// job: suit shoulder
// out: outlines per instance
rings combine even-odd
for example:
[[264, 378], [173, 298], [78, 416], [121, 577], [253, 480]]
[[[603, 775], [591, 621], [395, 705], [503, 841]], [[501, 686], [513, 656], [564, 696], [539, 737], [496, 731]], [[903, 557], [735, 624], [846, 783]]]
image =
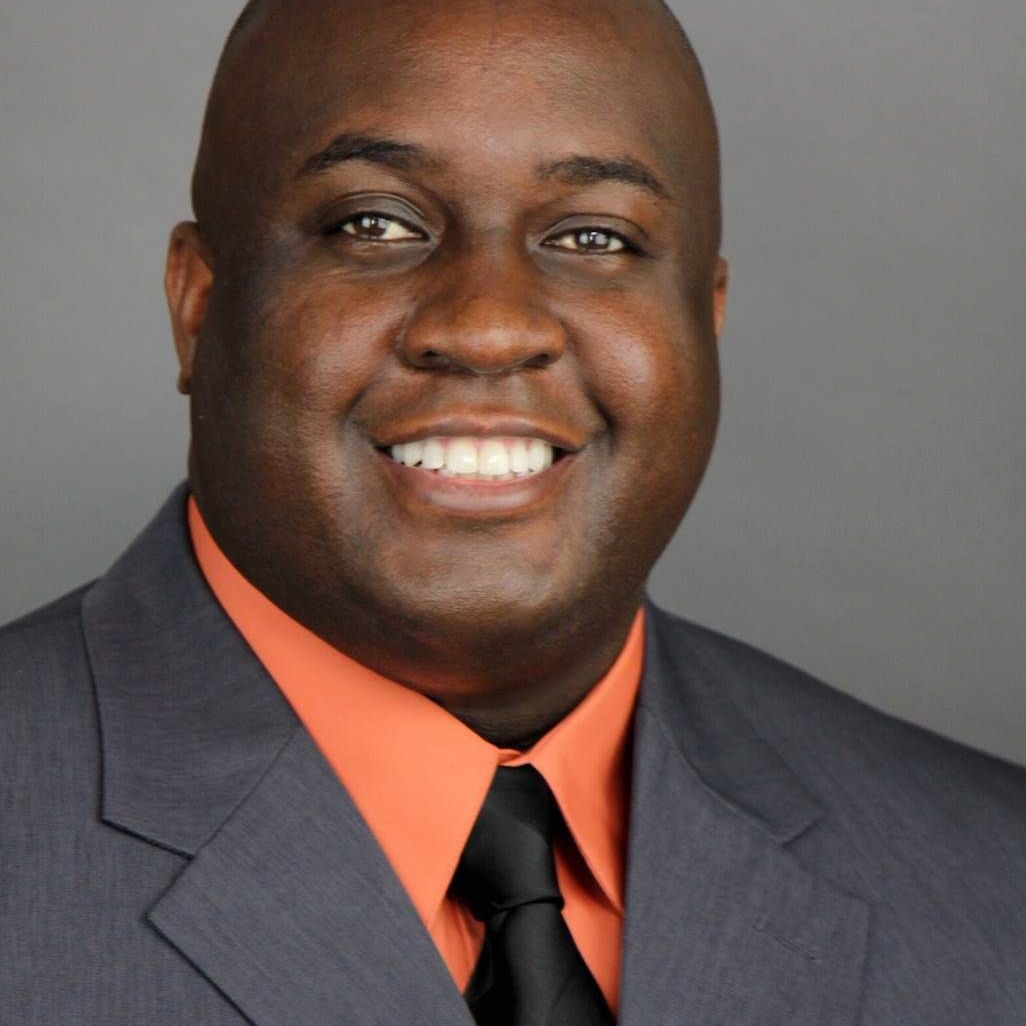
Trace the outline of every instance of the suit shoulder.
[[752, 701], [781, 701], [798, 705], [812, 714], [819, 706], [832, 707], [839, 716], [867, 716], [898, 721], [864, 702], [830, 685], [783, 659], [742, 640], [661, 609], [655, 609], [660, 642], [668, 644], [676, 661], [684, 664], [698, 662], [708, 676], [748, 707]]
[[802, 863], [840, 888], [873, 903], [879, 935], [886, 937], [895, 959], [919, 967], [935, 935], [961, 936], [973, 930], [990, 946], [990, 972], [1008, 972], [1026, 944], [1026, 907], [1021, 900], [1026, 871], [1026, 769], [880, 711], [745, 643], [677, 618], [660, 614], [657, 632], [681, 692], [698, 691], [697, 704], [728, 701], [742, 715], [722, 743], [735, 746], [748, 724], [747, 745], [756, 737], [782, 762], [768, 772], [793, 779], [821, 810], [813, 825], [791, 841], [789, 850]]
[[9, 637], [24, 631], [30, 632], [37, 628], [50, 624], [75, 620], [80, 616], [82, 599], [95, 582], [89, 582], [46, 604], [15, 619], [0, 627], [0, 644]]
[[805, 671], [747, 643], [662, 610], [656, 610], [662, 634], [679, 662], [699, 661], [707, 678], [722, 686], [760, 734], [777, 747], [788, 761], [809, 766], [812, 774], [835, 765], [839, 776], [849, 773], [868, 787], [873, 781], [892, 786], [897, 779], [911, 786], [918, 779], [926, 790], [956, 790], [961, 786], [972, 792], [987, 791], [1014, 804], [1017, 817], [1026, 819], [1026, 769], [884, 712], [820, 680]]
[[91, 585], [85, 585], [60, 598], [0, 628], [0, 707], [6, 712], [17, 706], [37, 705], [53, 697], [54, 690], [73, 679], [78, 683], [86, 671], [85, 649], [81, 623], [82, 600]]

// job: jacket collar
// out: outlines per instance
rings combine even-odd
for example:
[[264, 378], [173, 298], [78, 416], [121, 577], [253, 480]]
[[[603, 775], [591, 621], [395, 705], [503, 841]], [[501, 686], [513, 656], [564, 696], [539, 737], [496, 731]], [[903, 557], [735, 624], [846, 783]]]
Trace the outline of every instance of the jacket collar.
[[869, 916], [867, 905], [805, 867], [789, 848], [825, 814], [775, 750], [761, 738], [730, 694], [759, 684], [757, 660], [713, 661], [715, 649], [699, 630], [650, 607], [645, 670], [635, 724], [620, 1026], [653, 1026], [678, 1022], [725, 1023], [737, 1026], [852, 1026], [858, 1019]]
[[193, 558], [185, 519], [186, 485], [175, 490], [151, 523], [112, 568], [86, 594], [83, 604], [84, 633], [96, 687], [102, 739], [102, 816], [106, 822], [181, 854], [194, 855], [216, 831], [259, 779], [297, 727], [296, 717], [212, 596]]
[[815, 824], [825, 812], [774, 749], [762, 737], [731, 695], [731, 686], [736, 682], [712, 667], [700, 646], [694, 643], [695, 628], [646, 601], [645, 671], [639, 695], [639, 708], [647, 711], [664, 727], [673, 747], [714, 795], [781, 844], [789, 843]]

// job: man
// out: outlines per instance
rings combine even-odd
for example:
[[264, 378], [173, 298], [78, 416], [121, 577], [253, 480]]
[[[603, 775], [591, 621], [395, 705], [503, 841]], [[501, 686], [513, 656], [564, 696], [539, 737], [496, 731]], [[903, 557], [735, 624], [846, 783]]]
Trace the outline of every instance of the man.
[[213, 85], [194, 180], [195, 221], [173, 230], [166, 287], [192, 433], [189, 480], [108, 575], [2, 633], [1, 1006], [7, 1023], [582, 1024], [947, 1024], [1026, 1023], [1026, 773], [890, 719], [741, 644], [667, 615], [644, 601], [645, 578], [692, 500], [710, 455], [718, 413], [717, 343], [725, 308], [716, 131], [699, 66], [669, 12], [653, 0], [553, 0], [342, 3], [270, 0], [248, 7], [229, 41]]

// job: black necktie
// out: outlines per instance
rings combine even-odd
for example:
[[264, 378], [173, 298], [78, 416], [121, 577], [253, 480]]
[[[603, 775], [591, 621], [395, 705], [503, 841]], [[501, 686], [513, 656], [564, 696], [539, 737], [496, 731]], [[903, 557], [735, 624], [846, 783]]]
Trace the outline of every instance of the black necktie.
[[612, 1026], [615, 1021], [599, 988], [580, 955], [562, 916], [563, 899], [557, 884], [551, 838], [560, 821], [560, 812], [542, 776], [532, 767], [499, 767], [461, 858], [454, 881], [454, 892], [486, 926], [485, 944], [465, 997], [478, 1026]]

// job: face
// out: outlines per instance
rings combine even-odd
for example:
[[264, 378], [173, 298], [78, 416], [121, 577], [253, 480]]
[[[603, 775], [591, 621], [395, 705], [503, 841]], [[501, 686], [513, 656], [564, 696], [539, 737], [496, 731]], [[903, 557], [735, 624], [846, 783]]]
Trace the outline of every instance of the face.
[[455, 653], [494, 662], [497, 652], [587, 633], [586, 625], [630, 620], [649, 570], [690, 503], [709, 458], [719, 408], [716, 339], [725, 286], [715, 202], [714, 136], [702, 103], [665, 41], [666, 23], [633, 23], [614, 5], [520, 4], [512, 11], [468, 0], [413, 14], [396, 2], [325, 18], [323, 4], [296, 4], [288, 20], [268, 14], [233, 69], [233, 91], [219, 102], [223, 136], [206, 143], [217, 166], [198, 228], [181, 225], [173, 237], [168, 284], [185, 389], [192, 394], [192, 483], [207, 523], [233, 562], [278, 604], [330, 641], [361, 656], [408, 678], [403, 660], [448, 667], [451, 686], [462, 686]]

